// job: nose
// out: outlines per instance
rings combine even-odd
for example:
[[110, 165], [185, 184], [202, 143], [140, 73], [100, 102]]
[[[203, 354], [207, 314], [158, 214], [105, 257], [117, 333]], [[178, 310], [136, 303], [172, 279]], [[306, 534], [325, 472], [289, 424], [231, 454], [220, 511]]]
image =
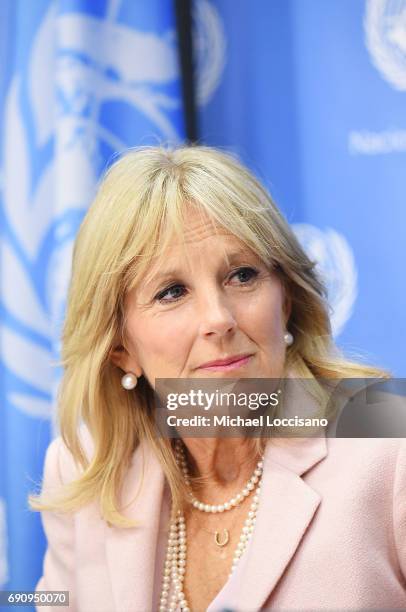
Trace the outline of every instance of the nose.
[[221, 291], [211, 288], [200, 302], [199, 316], [200, 322], [200, 334], [204, 336], [221, 337], [225, 335], [230, 334], [236, 329], [237, 323], [233, 313], [231, 305]]

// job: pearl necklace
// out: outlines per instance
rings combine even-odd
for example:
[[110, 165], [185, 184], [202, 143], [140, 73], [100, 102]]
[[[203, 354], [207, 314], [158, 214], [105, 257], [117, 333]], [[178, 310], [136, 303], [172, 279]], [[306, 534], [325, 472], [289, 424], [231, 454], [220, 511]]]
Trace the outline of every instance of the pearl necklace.
[[[160, 612], [181, 610], [183, 612], [191, 612], [183, 590], [183, 584], [186, 567], [187, 550], [185, 517], [179, 510], [177, 516], [173, 517], [171, 521], [164, 566], [162, 590], [159, 605]], [[248, 515], [241, 532], [240, 538], [235, 552], [229, 577], [230, 578], [246, 548], [254, 530], [255, 525], [261, 487], [263, 464], [263, 455], [256, 467], [252, 476], [243, 490], [228, 502], [218, 505], [203, 504], [196, 499], [190, 490], [191, 503], [194, 507], [204, 512], [216, 513], [230, 510], [240, 504], [251, 492], [255, 491]], [[178, 439], [176, 447], [176, 457], [184, 475], [186, 484], [190, 486], [190, 479], [182, 442]], [[173, 593], [169, 599], [171, 584], [173, 588]], [[216, 534], [216, 543], [220, 545], [217, 540], [217, 531]]]
[[[190, 490], [191, 503], [198, 510], [208, 513], [220, 513], [229, 510], [238, 505], [254, 490], [262, 474], [263, 462], [263, 457], [261, 457], [257, 464], [253, 474], [241, 492], [224, 504], [215, 505], [205, 504], [198, 501]], [[180, 462], [182, 471], [187, 485], [190, 486], [190, 478], [186, 460], [183, 447], [181, 442], [177, 440], [176, 454], [178, 462]]]

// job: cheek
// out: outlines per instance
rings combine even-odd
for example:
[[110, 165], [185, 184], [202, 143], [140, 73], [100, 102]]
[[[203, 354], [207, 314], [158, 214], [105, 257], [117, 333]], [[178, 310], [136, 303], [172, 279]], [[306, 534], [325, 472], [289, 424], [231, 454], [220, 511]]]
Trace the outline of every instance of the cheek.
[[182, 315], [175, 309], [170, 312], [162, 313], [160, 317], [139, 317], [136, 324], [129, 326], [129, 333], [131, 340], [133, 350], [139, 360], [146, 365], [153, 364], [159, 362], [172, 363], [177, 363], [183, 358], [189, 344], [188, 335], [185, 330], [191, 329]]
[[267, 345], [284, 344], [283, 335], [285, 331], [285, 327], [283, 307], [283, 294], [281, 288], [273, 283], [267, 283], [262, 289], [250, 302], [245, 304], [245, 308], [241, 309], [239, 319], [243, 328], [250, 332], [250, 335], [263, 345]]
[[286, 345], [284, 340], [285, 326], [285, 316], [283, 306], [283, 291], [277, 287], [268, 286], [266, 291], [262, 293], [261, 298], [258, 302], [250, 317], [249, 328], [246, 333], [250, 335], [252, 340], [256, 343], [260, 350], [261, 355], [260, 360], [260, 366], [256, 375], [260, 377], [277, 378], [283, 376], [286, 353]]

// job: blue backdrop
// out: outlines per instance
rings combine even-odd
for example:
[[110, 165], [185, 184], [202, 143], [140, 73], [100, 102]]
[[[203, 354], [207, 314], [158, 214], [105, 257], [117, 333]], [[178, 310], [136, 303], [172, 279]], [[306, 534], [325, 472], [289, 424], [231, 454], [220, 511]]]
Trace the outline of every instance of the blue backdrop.
[[[240, 0], [195, 0], [193, 4], [194, 40], [200, 142], [234, 149], [267, 184], [306, 248], [317, 260], [329, 287], [334, 331], [338, 342], [348, 353], [391, 369], [397, 376], [404, 376], [405, 298], [404, 280], [406, 211], [403, 204], [406, 178], [406, 0]], [[4, 0], [0, 5], [1, 194], [0, 357], [0, 588], [32, 589], [40, 575], [45, 544], [38, 515], [27, 511], [26, 495], [40, 479], [45, 449], [53, 432], [52, 418], [60, 371], [50, 363], [57, 359], [74, 236], [95, 191], [97, 180], [116, 152], [137, 144], [183, 140], [184, 130], [173, 4], [171, 0], [40, 0], [28, 3], [22, 0]]]
[[320, 261], [320, 268], [328, 282], [333, 313], [333, 325], [338, 343], [348, 354], [390, 369], [396, 376], [405, 376], [406, 300], [405, 280], [406, 250], [406, 0], [256, 0], [252, 2], [217, 1], [211, 4], [199, 3], [196, 18], [200, 32], [197, 43], [197, 57], [207, 57], [211, 48], [211, 63], [205, 62], [199, 83], [200, 103], [200, 134], [205, 142], [234, 149], [266, 183], [309, 252]]
[[1, 105], [2, 138], [1, 149], [1, 240], [0, 317], [1, 341], [0, 382], [0, 588], [17, 590], [33, 588], [41, 574], [45, 544], [38, 514], [31, 513], [27, 507], [27, 494], [40, 482], [45, 449], [51, 437], [56, 391], [61, 372], [50, 363], [59, 358], [59, 340], [70, 270], [73, 241], [80, 223], [94, 193], [97, 180], [116, 153], [130, 146], [183, 139], [184, 128], [175, 20], [172, 0], [150, 0], [143, 2], [128, 0], [67, 0], [26, 2], [22, 0], [11, 0], [0, 3]]

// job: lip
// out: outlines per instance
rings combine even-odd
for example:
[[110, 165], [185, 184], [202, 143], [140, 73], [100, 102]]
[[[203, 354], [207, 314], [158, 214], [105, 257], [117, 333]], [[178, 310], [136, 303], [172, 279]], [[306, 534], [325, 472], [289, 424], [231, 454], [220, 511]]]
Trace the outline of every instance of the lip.
[[252, 356], [252, 354], [241, 354], [228, 357], [228, 358], [211, 361], [200, 365], [197, 369], [204, 369], [213, 371], [218, 370], [222, 371], [235, 369], [240, 367], [246, 364]]

